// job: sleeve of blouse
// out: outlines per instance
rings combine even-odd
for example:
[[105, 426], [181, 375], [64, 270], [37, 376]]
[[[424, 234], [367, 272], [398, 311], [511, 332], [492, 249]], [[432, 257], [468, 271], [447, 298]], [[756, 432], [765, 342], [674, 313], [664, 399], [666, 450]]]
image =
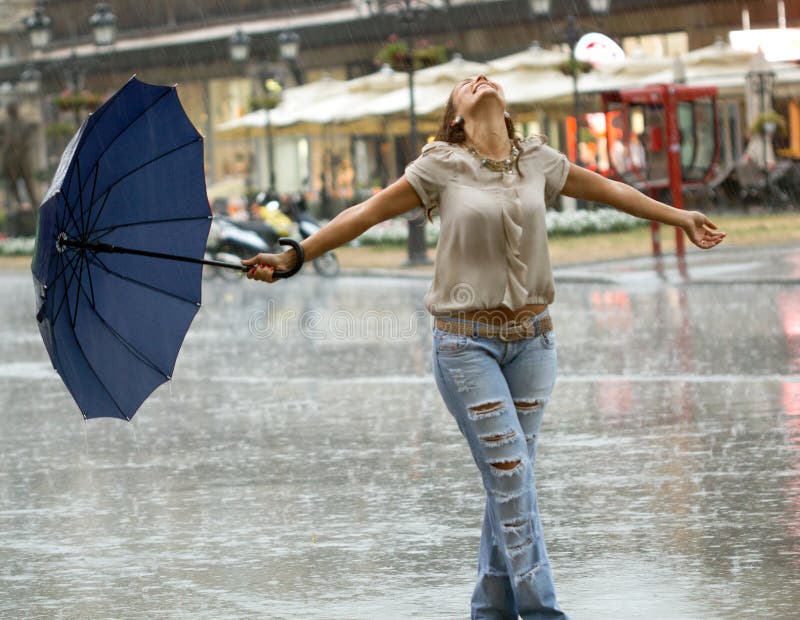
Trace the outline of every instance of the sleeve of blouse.
[[419, 157], [407, 165], [405, 169], [405, 177], [417, 194], [423, 205], [428, 209], [438, 206], [440, 193], [445, 184], [454, 176], [456, 163], [453, 157], [453, 150], [450, 145], [440, 142], [432, 142], [424, 146]]
[[545, 177], [545, 201], [547, 206], [552, 205], [555, 201], [560, 193], [565, 183], [569, 173], [570, 167], [570, 163], [566, 155], [546, 144], [539, 145], [539, 155], [540, 165]]

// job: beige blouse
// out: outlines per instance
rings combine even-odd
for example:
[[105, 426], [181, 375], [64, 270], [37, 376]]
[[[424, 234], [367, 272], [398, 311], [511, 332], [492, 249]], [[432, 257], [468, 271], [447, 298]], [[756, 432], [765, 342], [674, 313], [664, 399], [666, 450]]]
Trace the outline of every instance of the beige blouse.
[[426, 207], [438, 207], [440, 227], [433, 278], [424, 299], [425, 308], [434, 316], [452, 315], [472, 310], [497, 308], [502, 305], [514, 310], [526, 304], [540, 303], [551, 304], [555, 295], [548, 248], [545, 218], [546, 207], [555, 201], [567, 178], [570, 164], [566, 156], [543, 142], [539, 137], [531, 137], [521, 141], [519, 160], [520, 176], [514, 167], [511, 173], [495, 171], [482, 167], [480, 161], [461, 146], [439, 141], [431, 142], [423, 148], [420, 156], [406, 167], [404, 175]]

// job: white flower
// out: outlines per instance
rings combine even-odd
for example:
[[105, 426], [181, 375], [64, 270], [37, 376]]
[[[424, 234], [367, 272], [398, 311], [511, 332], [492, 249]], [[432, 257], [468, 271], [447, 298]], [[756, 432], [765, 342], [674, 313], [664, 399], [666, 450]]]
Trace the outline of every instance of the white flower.
[[11, 238], [0, 239], [0, 256], [32, 255], [34, 250], [35, 242], [35, 237], [9, 237]]

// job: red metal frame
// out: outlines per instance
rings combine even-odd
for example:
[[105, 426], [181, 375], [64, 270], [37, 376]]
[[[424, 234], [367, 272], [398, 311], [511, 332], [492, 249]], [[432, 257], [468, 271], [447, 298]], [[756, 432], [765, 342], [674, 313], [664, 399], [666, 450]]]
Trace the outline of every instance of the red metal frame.
[[[658, 84], [649, 86], [601, 93], [603, 101], [604, 113], [608, 115], [608, 104], [612, 102], [627, 104], [656, 104], [664, 106], [665, 120], [667, 157], [669, 176], [669, 187], [671, 191], [674, 208], [683, 209], [683, 185], [682, 172], [680, 156], [681, 146], [680, 132], [677, 111], [678, 103], [684, 101], [693, 101], [704, 98], [711, 98], [714, 112], [715, 155], [705, 180], [689, 184], [705, 183], [712, 174], [712, 169], [718, 160], [720, 151], [719, 129], [716, 111], [716, 102], [718, 91], [717, 87], [697, 87], [675, 84]], [[659, 224], [654, 222], [651, 226], [653, 252], [656, 256], [661, 253], [659, 229]], [[676, 228], [676, 254], [680, 257], [685, 256], [685, 244], [682, 229]], [[649, 186], [651, 194], [661, 187]]]

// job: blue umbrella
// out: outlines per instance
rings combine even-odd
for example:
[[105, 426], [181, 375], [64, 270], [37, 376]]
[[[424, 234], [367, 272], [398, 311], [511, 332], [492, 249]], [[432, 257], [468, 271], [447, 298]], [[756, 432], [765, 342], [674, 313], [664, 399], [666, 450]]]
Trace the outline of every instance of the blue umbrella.
[[[203, 260], [211, 217], [205, 186], [202, 138], [183, 111], [175, 88], [143, 83], [134, 77], [84, 122], [67, 147], [39, 211], [36, 245], [32, 267], [37, 298], [37, 322], [53, 365], [86, 418], [113, 417], [129, 420], [152, 391], [171, 377], [180, 346], [201, 303], [202, 264], [210, 264], [246, 271], [249, 267]], [[292, 239], [280, 239], [281, 244], [294, 246], [300, 258], [303, 250]], [[292, 269], [275, 275], [286, 278], [300, 268], [300, 259]]]

